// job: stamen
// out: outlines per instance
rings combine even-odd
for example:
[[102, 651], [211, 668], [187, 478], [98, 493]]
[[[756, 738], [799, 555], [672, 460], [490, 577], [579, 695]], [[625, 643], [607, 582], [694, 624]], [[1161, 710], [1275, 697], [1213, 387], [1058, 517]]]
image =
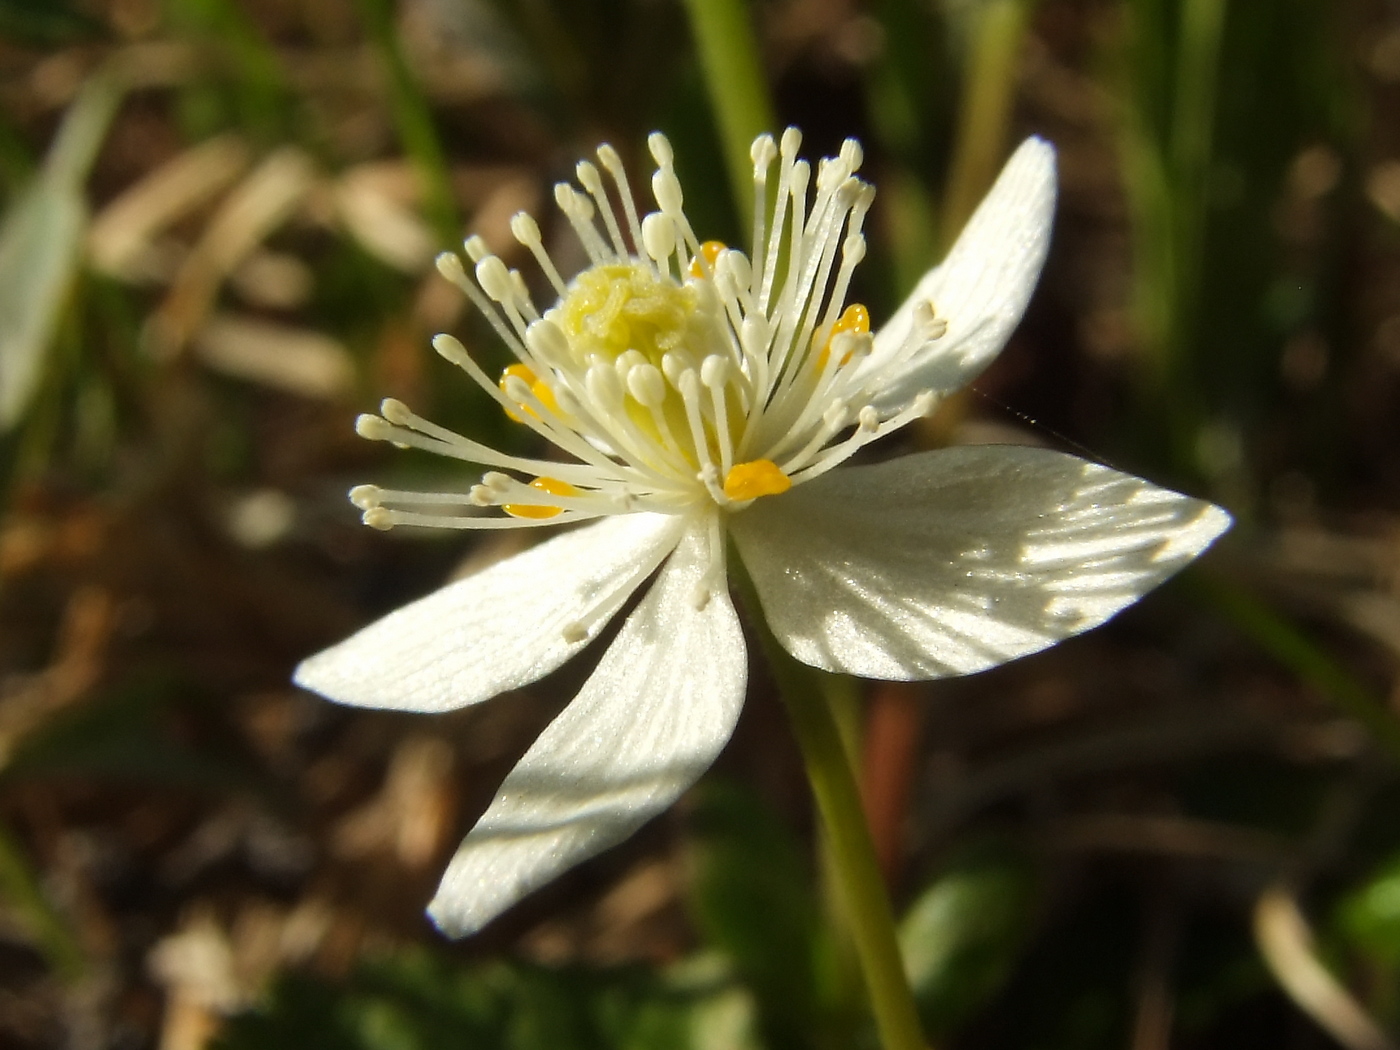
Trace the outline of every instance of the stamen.
[[634, 245], [640, 248], [642, 244], [642, 238], [635, 203], [621, 159], [614, 148], [605, 143], [599, 146], [597, 153], [598, 158], [615, 182], [628, 224]]
[[566, 294], [566, 287], [543, 244], [541, 232], [537, 222], [529, 213], [522, 211], [515, 214], [510, 221], [510, 227], [513, 235], [520, 244], [530, 250], [544, 274], [560, 297]]
[[593, 198], [603, 219], [605, 227], [612, 241], [618, 262], [624, 260], [628, 257], [627, 249], [600, 175], [594, 165], [585, 160], [580, 160], [576, 166], [576, 174], [580, 182]]
[[592, 220], [594, 209], [591, 203], [567, 183], [562, 182], [555, 185], [555, 201], [574, 229], [585, 251], [594, 265], [601, 265], [609, 260], [609, 251], [594, 226]]
[[771, 135], [765, 133], [757, 137], [751, 146], [750, 155], [753, 163], [754, 213], [752, 235], [750, 243], [754, 257], [752, 261], [750, 296], [756, 299], [759, 293], [758, 283], [761, 278], [763, 267], [763, 248], [767, 207], [767, 181], [769, 169], [777, 154], [777, 149]]
[[669, 272], [669, 260], [677, 245], [675, 226], [671, 219], [662, 213], [651, 212], [642, 221], [642, 241], [646, 252], [663, 271]]

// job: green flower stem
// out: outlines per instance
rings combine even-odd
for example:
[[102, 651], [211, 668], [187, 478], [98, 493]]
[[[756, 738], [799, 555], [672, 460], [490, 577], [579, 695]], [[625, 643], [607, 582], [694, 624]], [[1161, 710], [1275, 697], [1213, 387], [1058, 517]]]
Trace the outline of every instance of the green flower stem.
[[814, 678], [816, 673], [798, 663], [777, 643], [761, 614], [756, 592], [736, 556], [731, 558], [731, 577], [736, 581], [788, 711], [803, 757], [826, 835], [827, 853], [864, 976], [883, 1050], [925, 1050], [926, 1046], [897, 941], [892, 910], [876, 859], [849, 756], [829, 700]]
[[392, 5], [386, 0], [356, 0], [369, 37], [379, 54], [388, 82], [391, 110], [403, 147], [409, 155], [422, 182], [425, 199], [425, 211], [442, 244], [455, 247], [461, 236], [462, 226], [452, 188], [448, 161], [436, 129], [427, 100], [412, 73], [399, 45], [393, 20]]
[[942, 248], [949, 247], [992, 183], [1003, 162], [1020, 58], [1028, 17], [1027, 0], [989, 0], [977, 15], [966, 66], [954, 151], [940, 219]]
[[773, 110], [745, 0], [686, 0], [686, 6], [708, 94], [719, 128], [735, 204], [740, 209], [741, 229], [753, 207], [751, 144], [758, 134], [775, 130]]

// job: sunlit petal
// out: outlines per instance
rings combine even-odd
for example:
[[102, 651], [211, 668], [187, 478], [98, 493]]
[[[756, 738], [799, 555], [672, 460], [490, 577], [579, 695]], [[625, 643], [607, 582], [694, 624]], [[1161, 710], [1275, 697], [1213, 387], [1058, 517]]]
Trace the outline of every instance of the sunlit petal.
[[1231, 522], [1220, 508], [1078, 458], [1046, 450], [1008, 446], [973, 446], [913, 455], [875, 466], [839, 470], [783, 495], [758, 502], [730, 524], [742, 557], [758, 588], [765, 616], [779, 639], [798, 659], [818, 667], [875, 678], [917, 679], [975, 672], [1027, 654], [1103, 622], [1199, 555]]
[[714, 576], [711, 545], [703, 528], [688, 532], [579, 694], [547, 728], [505, 780], [487, 812], [459, 848], [428, 911], [443, 930], [456, 937], [471, 932], [562, 871], [622, 840], [674, 801], [709, 766], [730, 736], [742, 703], [746, 678], [745, 646], [734, 608], [722, 587], [697, 610], [697, 591]]
[[473, 704], [543, 677], [581, 649], [594, 629], [613, 615], [674, 546], [683, 528], [679, 518], [645, 513], [612, 517], [560, 536], [437, 591], [386, 616], [342, 642], [302, 662], [294, 681], [337, 702], [359, 706], [438, 713]]
[[[923, 389], [945, 394], [965, 386], [997, 355], [1020, 320], [1041, 271], [1049, 245], [1056, 192], [1054, 147], [1040, 138], [1030, 138], [1018, 148], [942, 263], [924, 276], [901, 307], [875, 337], [873, 351], [862, 373], [876, 390], [875, 405], [882, 410], [905, 403]], [[947, 323], [946, 331], [906, 356], [903, 347], [914, 323], [916, 305], [931, 301], [937, 318]]]

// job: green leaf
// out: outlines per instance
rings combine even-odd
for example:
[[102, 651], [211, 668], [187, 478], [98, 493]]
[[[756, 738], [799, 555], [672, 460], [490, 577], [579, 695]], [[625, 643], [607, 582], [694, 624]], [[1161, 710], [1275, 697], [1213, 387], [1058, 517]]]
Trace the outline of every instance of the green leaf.
[[19, 44], [40, 47], [51, 47], [83, 39], [91, 39], [103, 35], [103, 27], [101, 23], [84, 12], [70, 0], [0, 0], [0, 37]]
[[302, 975], [286, 975], [277, 982], [265, 1006], [232, 1019], [214, 1044], [215, 1050], [437, 1050], [444, 1047], [489, 1047], [504, 1050], [678, 1050], [696, 1043], [692, 1036], [725, 991], [712, 983], [696, 983], [680, 968], [676, 974], [661, 974], [639, 967], [598, 970], [575, 967], [552, 969], [517, 962], [464, 966], [444, 953], [417, 948], [361, 965], [346, 982], [337, 986]]
[[0, 894], [28, 928], [30, 935], [55, 972], [66, 981], [76, 978], [83, 970], [83, 956], [77, 937], [62, 917], [49, 902], [42, 889], [39, 878], [21, 847], [4, 828], [0, 827]]
[[815, 1030], [818, 1011], [817, 946], [818, 910], [803, 849], [789, 828], [753, 793], [731, 782], [711, 781], [695, 794], [692, 908], [704, 940], [727, 957], [737, 976], [755, 996], [764, 1043], [774, 1048], [808, 1045], [809, 1033]]
[[926, 1024], [935, 1032], [949, 1032], [990, 999], [1002, 985], [1018, 957], [1028, 934], [1034, 883], [1030, 866], [1018, 859], [994, 856], [976, 859], [947, 871], [917, 897], [900, 924], [900, 941], [907, 972]]
[[69, 110], [39, 174], [16, 198], [0, 222], [0, 431], [14, 428], [36, 391], [64, 302], [80, 260], [89, 217], [83, 186], [124, 89], [116, 77], [100, 73], [89, 80]]

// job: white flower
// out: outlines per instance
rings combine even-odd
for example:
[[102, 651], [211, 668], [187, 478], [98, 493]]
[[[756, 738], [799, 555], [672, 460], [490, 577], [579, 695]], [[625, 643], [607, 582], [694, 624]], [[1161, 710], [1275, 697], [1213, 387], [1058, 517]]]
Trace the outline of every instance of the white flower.
[[467, 494], [389, 491], [366, 485], [351, 492], [369, 524], [499, 529], [597, 519], [400, 609], [300, 665], [295, 681], [341, 703], [428, 713], [460, 708], [536, 681], [581, 650], [648, 579], [653, 581], [577, 696], [530, 747], [457, 852], [428, 911], [447, 934], [468, 934], [565, 869], [623, 839], [677, 798], [709, 766], [731, 734], [746, 690], [746, 648], [726, 582], [726, 530], [734, 539], [776, 637], [798, 660], [826, 670], [885, 679], [926, 679], [987, 669], [1099, 624], [1200, 554], [1230, 523], [1222, 509], [1060, 452], [1009, 446], [965, 447], [915, 454], [871, 466], [838, 467], [866, 444], [911, 422], [976, 375], [1001, 348], [1024, 309], [1046, 255], [1055, 194], [1053, 148], [1036, 138], [1021, 145], [947, 257], [875, 335], [863, 306], [842, 307], [851, 273], [866, 251], [861, 230], [874, 190], [856, 177], [862, 150], [853, 140], [811, 172], [791, 128], [777, 145], [766, 135], [753, 143], [756, 206], [751, 255], [697, 238], [687, 219], [668, 141], [652, 135], [654, 212], [640, 218], [616, 151], [597, 150], [611, 185], [586, 161], [555, 197], [592, 263], [566, 285], [525, 213], [511, 225], [559, 296], [541, 315], [521, 275], [469, 239], [475, 283], [454, 255], [439, 265], [484, 312], [519, 361], [493, 382], [456, 339], [440, 335], [434, 345], [518, 420], [568, 454], [568, 462], [511, 457], [428, 422], [393, 400], [357, 424], [361, 435], [433, 451], [492, 468]]

